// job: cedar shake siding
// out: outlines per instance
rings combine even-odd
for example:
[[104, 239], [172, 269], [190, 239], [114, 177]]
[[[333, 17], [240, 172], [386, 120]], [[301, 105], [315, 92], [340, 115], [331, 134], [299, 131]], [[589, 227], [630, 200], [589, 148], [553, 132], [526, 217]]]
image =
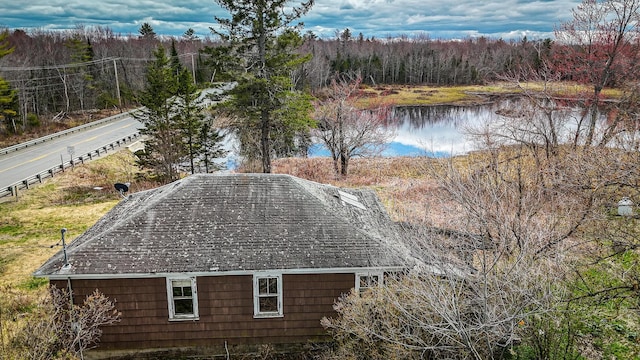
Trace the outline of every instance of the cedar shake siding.
[[[196, 277], [199, 316], [198, 320], [169, 321], [166, 278], [86, 280], [82, 279], [71, 280], [75, 303], [79, 303], [97, 288], [111, 299], [116, 300], [116, 307], [122, 314], [120, 323], [103, 328], [103, 333], [99, 346], [100, 350], [123, 349], [154, 349], [176, 347], [200, 347], [224, 345], [265, 344], [283, 344], [304, 343], [310, 340], [327, 340], [327, 334], [320, 324], [320, 319], [336, 315], [332, 305], [341, 294], [349, 292], [354, 286], [355, 274], [283, 274], [283, 316], [274, 318], [254, 318], [252, 275]], [[67, 280], [51, 281], [56, 287], [67, 288]]]

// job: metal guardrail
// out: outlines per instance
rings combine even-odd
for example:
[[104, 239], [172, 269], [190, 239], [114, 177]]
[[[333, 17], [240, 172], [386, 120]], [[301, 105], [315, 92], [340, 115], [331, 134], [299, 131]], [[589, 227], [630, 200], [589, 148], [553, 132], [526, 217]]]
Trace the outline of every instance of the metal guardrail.
[[18, 196], [18, 191], [28, 189], [35, 184], [42, 183], [44, 179], [52, 178], [57, 174], [64, 171], [69, 168], [79, 164], [84, 164], [85, 161], [91, 161], [94, 157], [98, 157], [102, 154], [105, 154], [137, 139], [141, 137], [139, 133], [135, 133], [126, 137], [100, 147], [93, 151], [71, 159], [47, 170], [29, 177], [23, 180], [10, 185], [8, 187], [0, 189], [0, 198], [3, 198], [7, 196]]
[[139, 109], [135, 109], [128, 112], [123, 113], [92, 122], [69, 129], [52, 134], [32, 140], [5, 148], [0, 149], [0, 155], [4, 155], [13, 152], [48, 141], [70, 134], [107, 123], [129, 117]]

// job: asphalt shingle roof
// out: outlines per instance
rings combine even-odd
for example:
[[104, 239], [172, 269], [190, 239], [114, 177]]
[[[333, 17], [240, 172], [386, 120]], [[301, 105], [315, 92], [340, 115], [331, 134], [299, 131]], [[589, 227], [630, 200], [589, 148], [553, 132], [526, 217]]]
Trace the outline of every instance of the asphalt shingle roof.
[[[129, 195], [87, 231], [74, 240], [66, 249], [71, 267], [63, 272], [68, 275], [99, 274], [131, 274], [252, 270], [345, 268], [402, 266], [405, 262], [398, 232], [373, 191], [364, 189], [343, 189], [304, 180], [288, 175], [260, 174], [236, 174], [220, 175], [200, 174], [191, 176], [159, 188]], [[44, 264], [35, 274], [42, 276], [59, 274], [64, 260], [61, 251]], [[365, 209], [360, 208], [342, 199], [339, 192], [355, 195]]]

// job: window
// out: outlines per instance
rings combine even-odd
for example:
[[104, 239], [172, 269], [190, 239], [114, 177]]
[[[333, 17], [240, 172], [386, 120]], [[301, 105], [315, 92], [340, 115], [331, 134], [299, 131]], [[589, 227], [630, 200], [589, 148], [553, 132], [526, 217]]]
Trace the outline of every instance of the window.
[[283, 316], [282, 286], [282, 278], [281, 274], [267, 274], [263, 275], [254, 275], [253, 281], [254, 293], [254, 317], [279, 317]]
[[196, 280], [194, 276], [193, 278], [167, 279], [167, 287], [169, 311], [169, 320], [190, 320], [199, 319], [197, 297]]
[[383, 276], [382, 272], [375, 272], [371, 273], [362, 273], [356, 274], [356, 282], [355, 287], [357, 292], [362, 293], [368, 289], [381, 285], [383, 281]]

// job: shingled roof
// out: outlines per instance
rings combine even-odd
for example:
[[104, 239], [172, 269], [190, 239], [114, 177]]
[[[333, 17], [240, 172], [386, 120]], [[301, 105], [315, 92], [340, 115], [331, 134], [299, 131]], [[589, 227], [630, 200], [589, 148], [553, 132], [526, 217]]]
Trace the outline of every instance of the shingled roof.
[[343, 189], [300, 179], [289, 175], [259, 174], [234, 174], [220, 175], [200, 174], [191, 176], [159, 188], [130, 195], [124, 199], [87, 231], [66, 247], [70, 266], [64, 267], [62, 250], [35, 272], [36, 276], [71, 276], [116, 274], [193, 273], [295, 269], [321, 269], [399, 267], [406, 265], [406, 259], [395, 224], [390, 219], [373, 191], [365, 189]]

